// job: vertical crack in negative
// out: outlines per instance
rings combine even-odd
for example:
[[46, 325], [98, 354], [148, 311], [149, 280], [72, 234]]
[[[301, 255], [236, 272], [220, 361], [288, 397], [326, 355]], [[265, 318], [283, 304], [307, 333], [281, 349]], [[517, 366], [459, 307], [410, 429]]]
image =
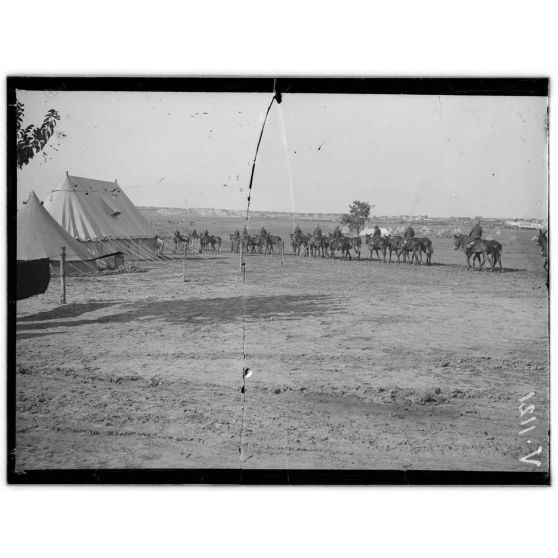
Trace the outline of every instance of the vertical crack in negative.
[[[246, 404], [246, 380], [249, 369], [246, 365], [246, 251], [244, 245], [246, 240], [242, 237], [241, 260], [241, 278], [243, 285], [243, 293], [242, 298], [243, 302], [242, 335], [242, 354], [243, 358], [242, 373], [243, 378], [241, 391], [242, 395], [242, 409], [241, 426], [239, 448], [240, 474], [240, 484], [243, 481], [242, 474], [244, 458], [244, 428]], [[246, 231], [248, 225], [253, 182], [258, 154], [264, 131], [268, 116], [274, 101], [280, 104], [282, 99], [281, 94], [276, 88], [276, 80], [274, 80], [273, 95], [272, 99], [267, 108], [261, 129], [253, 160], [248, 189], [247, 205], [245, 221]]]

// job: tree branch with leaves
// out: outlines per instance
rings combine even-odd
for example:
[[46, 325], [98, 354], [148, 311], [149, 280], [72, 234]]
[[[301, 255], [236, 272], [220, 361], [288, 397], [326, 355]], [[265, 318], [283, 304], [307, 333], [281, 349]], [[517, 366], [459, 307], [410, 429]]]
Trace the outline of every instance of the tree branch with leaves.
[[369, 203], [355, 200], [349, 207], [349, 213], [341, 216], [341, 223], [347, 225], [351, 231], [356, 232], [357, 236], [364, 229], [366, 224], [369, 220], [370, 216], [371, 207]]
[[57, 122], [61, 119], [59, 114], [55, 109], [50, 109], [46, 114], [42, 123], [39, 127], [31, 124], [24, 128], [22, 127], [24, 115], [24, 105], [18, 101], [16, 103], [16, 123], [17, 145], [17, 165], [19, 169], [28, 164], [35, 155], [43, 150], [54, 133]]

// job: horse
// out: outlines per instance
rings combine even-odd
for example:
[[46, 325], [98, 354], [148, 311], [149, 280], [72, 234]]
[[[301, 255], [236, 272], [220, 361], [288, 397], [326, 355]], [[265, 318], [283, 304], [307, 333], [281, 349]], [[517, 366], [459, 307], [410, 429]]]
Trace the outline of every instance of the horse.
[[203, 235], [200, 240], [202, 248], [206, 250], [210, 247], [211, 251], [215, 251], [217, 248], [220, 253], [221, 250], [222, 238], [218, 236], [210, 235]]
[[213, 244], [212, 242], [213, 249], [215, 249], [219, 252], [223, 251], [222, 250], [222, 238], [219, 236], [215, 236], [217, 235], [213, 236]]
[[181, 246], [185, 243], [187, 246], [189, 242], [189, 237], [184, 237], [180, 231], [176, 230], [174, 234], [173, 239], [175, 246], [175, 252], [177, 252], [179, 243]]
[[398, 259], [398, 263], [401, 263], [400, 256], [401, 256], [404, 239], [401, 235], [397, 235], [387, 237], [387, 248], [389, 252], [389, 261], [391, 264], [392, 253], [395, 252]]
[[331, 239], [329, 243], [330, 257], [335, 259], [335, 252], [340, 249], [341, 255], [343, 259], [348, 260], [346, 259], [352, 260], [352, 257], [350, 253], [350, 249], [352, 248], [352, 242], [350, 238], [344, 237], [338, 237], [340, 238]]
[[420, 243], [417, 238], [413, 237], [405, 237], [401, 243], [400, 252], [403, 256], [403, 263], [407, 262], [410, 264], [414, 263], [419, 264], [421, 260], [422, 252], [422, 248]]
[[323, 235], [317, 235], [311, 234], [313, 235], [309, 235], [308, 239], [309, 255], [316, 257], [326, 257], [325, 250], [325, 244]]
[[298, 235], [293, 234], [295, 233], [291, 233], [289, 234], [290, 238], [290, 241], [292, 249], [293, 254], [298, 255], [300, 252], [300, 243]]
[[[501, 258], [502, 246], [498, 241], [479, 239], [473, 239], [462, 234], [454, 234], [454, 250], [460, 249], [465, 253], [467, 260], [467, 270], [471, 269], [470, 257], [473, 255], [473, 264], [472, 269], [475, 270], [475, 259], [479, 260], [479, 271], [481, 271], [486, 261], [487, 254], [490, 258], [492, 272], [498, 262], [500, 266], [500, 271], [503, 271], [501, 263]], [[483, 260], [480, 261], [481, 255]]]
[[235, 234], [229, 234], [230, 242], [230, 246], [231, 252], [236, 253], [240, 252], [239, 251], [240, 243], [241, 236], [237, 233], [233, 233]]
[[432, 245], [432, 241], [427, 237], [413, 237], [415, 238], [405, 240], [411, 240], [411, 244], [413, 248], [413, 260], [416, 260], [422, 266], [422, 258], [423, 252], [426, 256], [426, 265], [431, 265], [431, 257], [434, 251]]
[[351, 248], [355, 251], [355, 255], [358, 262], [359, 260], [360, 262], [361, 256], [362, 238], [359, 236], [355, 237], [350, 238], [351, 244]]
[[503, 272], [502, 264], [501, 262], [502, 244], [497, 241], [493, 240], [486, 240], [487, 250], [487, 254], [491, 262], [491, 270], [493, 271], [497, 263], [499, 263], [500, 271]]
[[249, 235], [248, 238], [248, 244], [251, 249], [251, 253], [256, 253], [256, 252], [261, 254], [263, 249], [263, 240], [262, 236], [258, 234], [259, 235]]
[[[370, 251], [370, 261], [373, 261], [373, 252], [377, 252], [376, 253], [379, 262], [380, 260], [379, 251], [381, 251], [383, 256], [383, 262], [386, 263], [386, 252], [389, 245], [389, 239], [385, 237], [374, 237], [370, 235], [366, 234], [366, 243]], [[390, 253], [391, 256], [391, 250]]]
[[[471, 269], [471, 265], [470, 261], [471, 255], [478, 256], [479, 260], [479, 269], [481, 271], [486, 260], [486, 252], [487, 252], [485, 243], [480, 239], [475, 240], [468, 236], [461, 234], [454, 234], [454, 249], [457, 250], [461, 249], [465, 253], [467, 260], [467, 270]], [[473, 262], [472, 269], [475, 270], [475, 257], [473, 257]], [[482, 261], [480, 261], [480, 256], [482, 256]]]
[[549, 285], [549, 261], [548, 238], [548, 232], [540, 230], [537, 239], [537, 243], [541, 249], [541, 256], [545, 258], [545, 263], [544, 261], [543, 267], [547, 274], [547, 278], [546, 283], [548, 289]]
[[279, 249], [282, 243], [282, 241], [281, 237], [273, 235], [268, 235], [266, 239], [266, 253], [275, 253], [275, 248]]

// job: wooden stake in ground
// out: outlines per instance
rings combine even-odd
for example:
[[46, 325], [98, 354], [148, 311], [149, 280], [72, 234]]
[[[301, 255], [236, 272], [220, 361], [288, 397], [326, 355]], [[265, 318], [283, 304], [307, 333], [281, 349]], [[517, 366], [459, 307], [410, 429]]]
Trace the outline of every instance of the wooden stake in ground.
[[65, 274], [65, 247], [62, 247], [61, 250], [60, 269], [59, 267], [60, 275], [61, 297], [61, 304], [66, 304], [66, 297]]
[[281, 246], [281, 266], [283, 266], [284, 254], [284, 241], [282, 241]]
[[184, 250], [183, 267], [183, 281], [186, 282], [187, 282], [186, 273], [186, 269], [187, 249], [187, 244], [185, 243], [183, 243]]

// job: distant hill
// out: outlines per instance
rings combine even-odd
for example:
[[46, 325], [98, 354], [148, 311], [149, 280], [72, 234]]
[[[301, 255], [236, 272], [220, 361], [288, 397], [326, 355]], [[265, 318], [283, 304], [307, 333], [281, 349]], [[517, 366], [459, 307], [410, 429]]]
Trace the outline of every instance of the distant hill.
[[[227, 217], [246, 217], [246, 210], [241, 210], [220, 209], [212, 208], [190, 208], [186, 209], [174, 208], [164, 208], [148, 206], [144, 206], [139, 208], [141, 209], [159, 213], [162, 215], [194, 215], [208, 217], [214, 216]], [[332, 213], [298, 213], [293, 213], [302, 218], [316, 220], [336, 220], [340, 218], [342, 214]], [[278, 219], [293, 216], [292, 212], [253, 211], [252, 211], [249, 212], [252, 218], [261, 218], [263, 217], [271, 219], [276, 218]]]
[[[156, 213], [162, 216], [182, 216], [245, 218], [246, 210], [240, 210], [209, 208], [182, 208], [142, 206], [140, 210]], [[423, 223], [428, 225], [445, 224], [449, 222], [465, 225], [474, 221], [474, 217], [459, 217], [455, 216], [445, 217], [431, 217], [424, 215], [411, 216], [405, 215], [395, 215], [391, 216], [374, 216], [370, 218], [371, 222]], [[339, 221], [343, 213], [293, 212], [255, 211], [250, 211], [250, 217], [254, 219], [280, 219], [289, 218], [294, 215], [301, 219], [316, 221]], [[488, 225], [518, 228], [539, 228], [546, 225], [546, 221], [541, 219], [520, 220], [507, 217], [500, 218], [482, 218], [483, 222]]]

